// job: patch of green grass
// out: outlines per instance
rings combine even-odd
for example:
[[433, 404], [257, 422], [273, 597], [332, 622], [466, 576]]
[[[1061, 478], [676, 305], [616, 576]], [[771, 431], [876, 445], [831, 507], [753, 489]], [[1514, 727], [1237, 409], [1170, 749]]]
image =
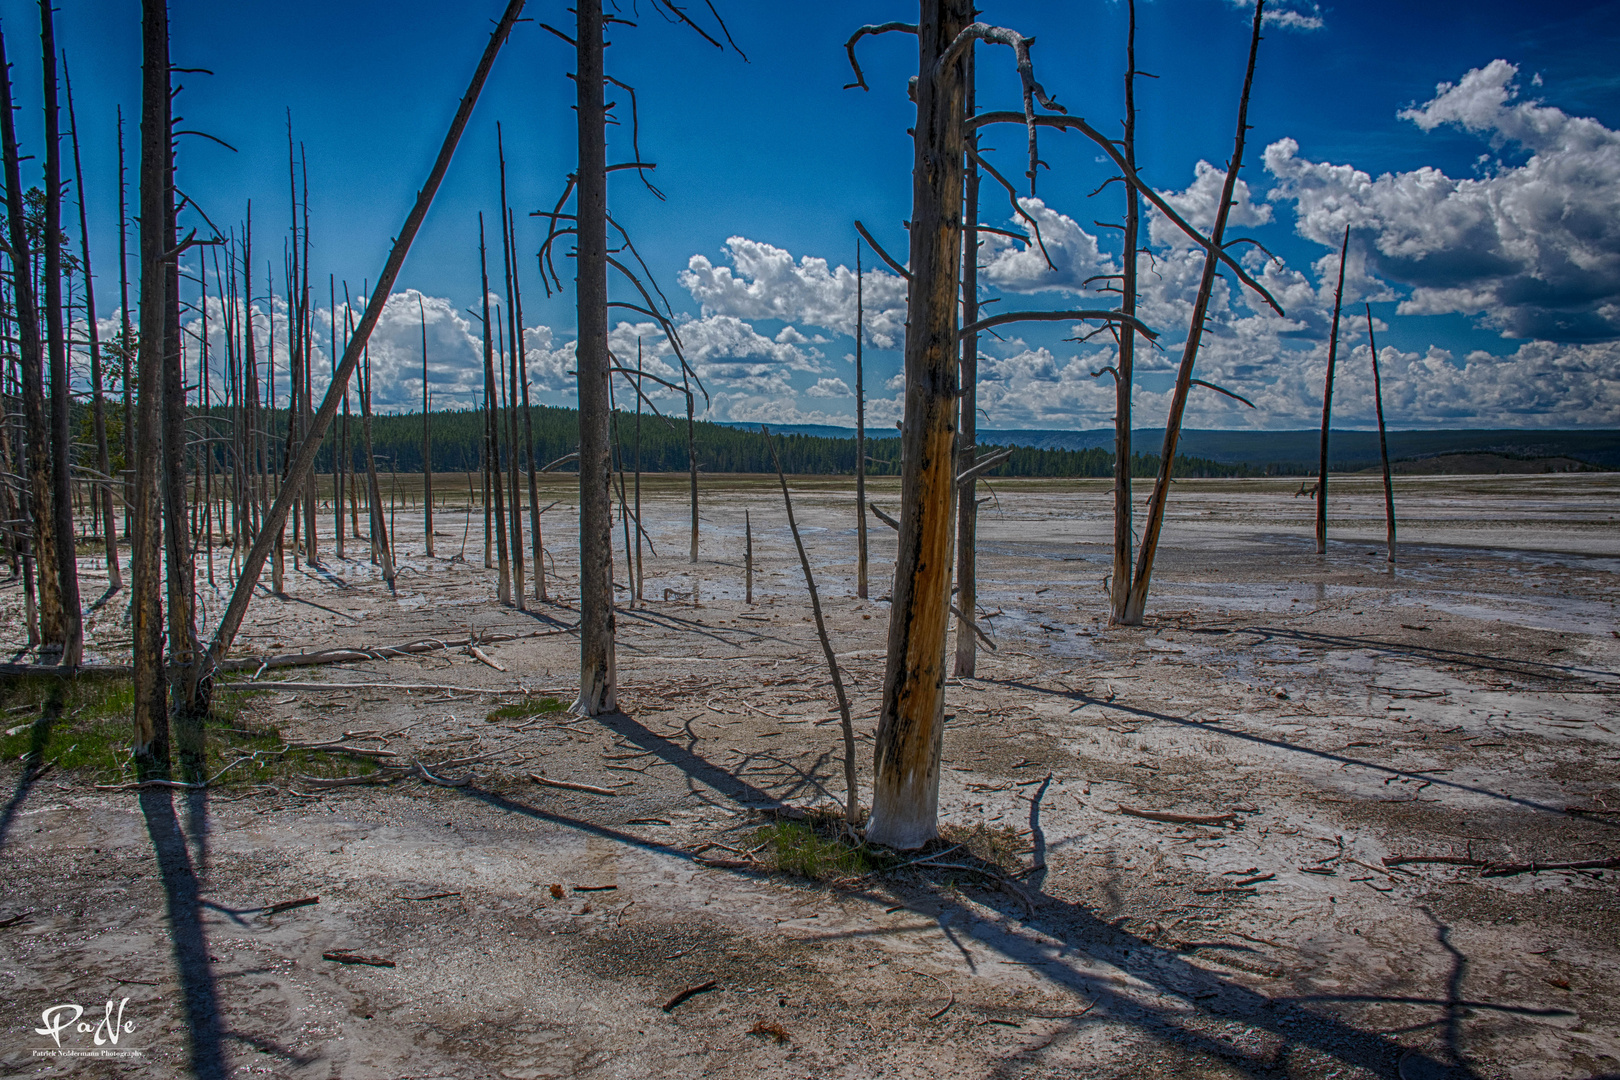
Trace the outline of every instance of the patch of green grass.
[[521, 701], [503, 705], [488, 714], [487, 721], [493, 723], [514, 720], [523, 720], [539, 715], [564, 711], [564, 705], [559, 699], [547, 697], [543, 698], [526, 697]]
[[[136, 779], [131, 757], [133, 689], [130, 679], [92, 677], [62, 678], [47, 675], [0, 679], [0, 760], [39, 767], [49, 764], [91, 783], [112, 784]], [[193, 782], [215, 776], [234, 762], [241, 762], [221, 775], [215, 786], [243, 786], [284, 781], [295, 774], [326, 776], [368, 774], [378, 770], [375, 761], [321, 751], [289, 747], [276, 727], [258, 724], [253, 701], [265, 692], [217, 686], [211, 714], [199, 725], [170, 720], [171, 776]]]
[[882, 867], [882, 857], [864, 845], [852, 845], [846, 836], [827, 835], [811, 821], [775, 821], [759, 829], [754, 836], [754, 846], [766, 845], [759, 854], [767, 865], [778, 871], [820, 881], [864, 876]]

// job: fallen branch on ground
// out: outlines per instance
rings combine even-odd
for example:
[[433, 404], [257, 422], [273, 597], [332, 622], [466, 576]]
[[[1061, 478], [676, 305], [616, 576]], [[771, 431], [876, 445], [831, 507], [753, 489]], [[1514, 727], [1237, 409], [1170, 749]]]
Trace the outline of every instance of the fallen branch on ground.
[[345, 951], [336, 950], [323, 952], [323, 959], [344, 964], [353, 964], [392, 968], [396, 966], [394, 961], [382, 958], [366, 956]]
[[1236, 822], [1237, 814], [1233, 812], [1217, 814], [1192, 814], [1146, 810], [1119, 804], [1117, 809], [1118, 813], [1155, 821], [1171, 823], [1208, 825], [1220, 825]]
[[566, 781], [552, 780], [531, 772], [528, 777], [533, 781], [544, 786], [607, 796], [618, 796], [620, 792], [610, 789], [584, 784]]
[[261, 914], [274, 914], [319, 903], [319, 896], [312, 896], [299, 899], [280, 902], [261, 908]]
[[1539, 872], [1614, 869], [1620, 868], [1620, 857], [1600, 859], [1549, 863], [1527, 862], [1518, 863], [1496, 862], [1464, 856], [1399, 856], [1385, 856], [1383, 861], [1386, 866], [1396, 866], [1406, 864], [1437, 864], [1480, 868], [1484, 877], [1497, 877]]

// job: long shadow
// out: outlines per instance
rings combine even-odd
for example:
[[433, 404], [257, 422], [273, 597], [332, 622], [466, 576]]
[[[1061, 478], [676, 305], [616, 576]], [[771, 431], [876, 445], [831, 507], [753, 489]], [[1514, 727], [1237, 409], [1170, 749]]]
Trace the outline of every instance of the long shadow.
[[756, 807], [773, 807], [781, 805], [781, 800], [707, 760], [690, 749], [681, 746], [647, 728], [623, 712], [615, 712], [595, 718], [606, 728], [679, 769], [689, 778], [704, 784], [739, 804]]
[[[981, 678], [981, 682], [992, 683], [1063, 698], [1144, 718], [1170, 723], [1204, 732], [1218, 733], [1227, 737], [1313, 757], [1343, 765], [1354, 766], [1390, 776], [1425, 781], [1432, 785], [1478, 795], [1540, 812], [1565, 816], [1564, 808], [1441, 777], [1435, 774], [1405, 770], [1366, 761], [1330, 751], [1319, 750], [1225, 726], [1218, 720], [1199, 721], [1092, 697], [1078, 691], [1053, 689], [1017, 680]], [[1612, 828], [1620, 828], [1620, 820], [1612, 821], [1595, 816], [1586, 816], [1586, 820]]]
[[[1040, 940], [1024, 935], [1011, 925], [1023, 914], [1004, 893], [987, 894], [978, 900], [1001, 917], [993, 924], [945, 892], [934, 896], [943, 905], [937, 923], [973, 971], [979, 965], [966, 943], [975, 943], [1009, 962], [1038, 969], [1054, 983], [1091, 1002], [1086, 1015], [1135, 1026], [1165, 1042], [1226, 1061], [1252, 1077], [1275, 1077], [1292, 1049], [1302, 1047], [1353, 1066], [1390, 1076], [1403, 1053], [1432, 1069], [1435, 1076], [1447, 1075], [1444, 1064], [1411, 1052], [1382, 1033], [1365, 1030], [1335, 1016], [1307, 1008], [1296, 999], [1270, 997], [1188, 962], [1184, 955], [1118, 928], [1079, 904], [1038, 892], [1034, 898], [1038, 914], [1022, 924], [1039, 932]], [[491, 807], [610, 840], [633, 848], [691, 861], [697, 858], [691, 852], [567, 814], [544, 810], [479, 787], [455, 789]], [[1065, 958], [1093, 956], [1147, 985], [1164, 1003], [1124, 993], [1103, 973], [1088, 973], [1065, 964]], [[1243, 1047], [1237, 1040], [1248, 1028], [1269, 1031], [1284, 1044], [1278, 1053], [1262, 1053]], [[809, 936], [813, 943], [841, 938], [884, 936], [882, 929]], [[1237, 1020], [1243, 1030], [1227, 1035], [1197, 1025]], [[1459, 1011], [1468, 1005], [1457, 996], [1455, 974], [1446, 1006]], [[875, 902], [888, 902], [888, 897], [865, 896]], [[752, 878], [753, 871], [732, 871]]]
[[190, 1042], [191, 1075], [202, 1080], [223, 1080], [229, 1074], [223, 1050], [217, 990], [211, 967], [203, 919], [200, 885], [185, 836], [180, 827], [169, 790], [145, 790], [139, 792], [139, 801], [157, 859], [165, 893], [169, 928], [176, 969], [180, 980]]
[[1251, 626], [1230, 628], [1230, 632], [1258, 635], [1262, 642], [1289, 640], [1318, 644], [1340, 649], [1364, 649], [1390, 656], [1401, 656], [1470, 667], [1477, 670], [1511, 673], [1522, 677], [1554, 681], [1562, 681], [1597, 678], [1616, 679], [1618, 673], [1599, 669], [1493, 656], [1483, 653], [1389, 641], [1375, 637], [1304, 631], [1288, 627]]
[[766, 636], [757, 632], [741, 628], [714, 628], [664, 612], [655, 612], [644, 609], [616, 608], [616, 615], [628, 618], [639, 619], [660, 627], [701, 637], [706, 637], [734, 649], [742, 648], [740, 644], [727, 638], [723, 634], [734, 634], [744, 637], [760, 638]]
[[30, 746], [23, 758], [23, 768], [12, 794], [0, 815], [0, 849], [4, 848], [5, 843], [16, 817], [38, 778], [44, 771], [43, 755], [50, 738], [52, 727], [61, 717], [64, 706], [64, 686], [59, 678], [52, 686], [39, 718], [34, 721], [30, 734]]

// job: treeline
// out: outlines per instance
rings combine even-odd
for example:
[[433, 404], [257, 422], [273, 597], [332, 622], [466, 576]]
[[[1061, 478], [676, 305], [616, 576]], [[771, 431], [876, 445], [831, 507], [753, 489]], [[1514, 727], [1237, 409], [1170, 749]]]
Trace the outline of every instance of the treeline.
[[[697, 420], [691, 430], [700, 467], [705, 473], [766, 473], [774, 471], [769, 451], [757, 430]], [[1113, 475], [1114, 453], [1104, 448], [1070, 450], [1015, 447], [1009, 460], [987, 473], [989, 477], [1105, 478]], [[479, 467], [484, 428], [480, 413], [468, 409], [429, 413], [434, 472], [474, 471]], [[802, 475], [853, 475], [856, 466], [856, 439], [802, 434], [776, 434], [785, 472]], [[423, 420], [420, 412], [373, 417], [373, 446], [382, 470], [422, 471]], [[687, 427], [684, 417], [663, 418], [645, 413], [640, 420], [640, 458], [643, 472], [686, 472], [688, 456]], [[535, 405], [533, 413], [535, 460], [543, 466], [577, 450], [578, 413], [573, 409]], [[1251, 466], [1178, 455], [1174, 472], [1177, 477], [1245, 477], [1271, 473]], [[868, 436], [868, 475], [898, 475], [901, 469], [899, 435]], [[634, 414], [617, 414], [617, 437], [627, 468], [635, 467], [638, 423]], [[331, 472], [333, 461], [341, 457], [342, 417], [329, 431], [316, 465], [319, 472]], [[1147, 478], [1157, 474], [1159, 455], [1138, 453], [1132, 456], [1132, 475]], [[364, 470], [356, 415], [350, 421], [348, 452], [355, 470]], [[269, 416], [272, 445], [285, 446], [285, 411]], [[985, 452], [1003, 448], [987, 441], [980, 444]], [[571, 461], [558, 468], [575, 469]]]

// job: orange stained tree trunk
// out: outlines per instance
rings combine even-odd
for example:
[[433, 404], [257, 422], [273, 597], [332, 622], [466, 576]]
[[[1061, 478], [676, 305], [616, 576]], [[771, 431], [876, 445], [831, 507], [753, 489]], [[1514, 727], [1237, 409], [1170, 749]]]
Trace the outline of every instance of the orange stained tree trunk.
[[875, 754], [874, 801], [867, 839], [893, 847], [913, 850], [937, 835], [937, 808], [954, 522], [958, 344], [957, 298], [962, 236], [964, 60], [937, 71], [939, 59], [973, 15], [969, 0], [922, 0], [918, 24], [919, 62], [917, 86], [907, 332], [904, 351], [905, 390], [901, 511], [886, 668]]

